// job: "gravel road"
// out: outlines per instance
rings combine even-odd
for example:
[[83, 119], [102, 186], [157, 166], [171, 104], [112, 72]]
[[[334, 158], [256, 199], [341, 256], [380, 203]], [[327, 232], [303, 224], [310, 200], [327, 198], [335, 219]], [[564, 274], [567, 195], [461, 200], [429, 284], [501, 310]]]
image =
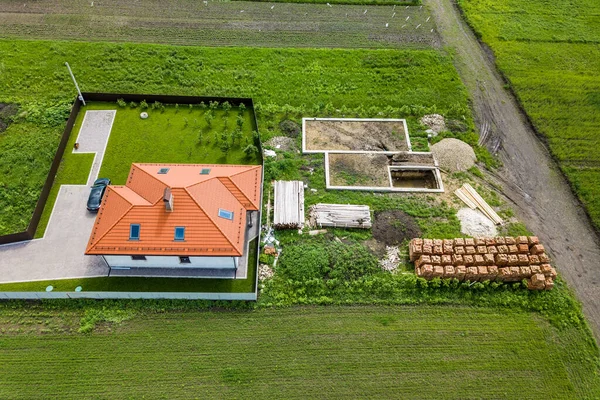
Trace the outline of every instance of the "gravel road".
[[519, 218], [524, 221], [529, 229], [538, 235], [554, 260], [559, 272], [575, 290], [583, 305], [584, 312], [596, 337], [600, 342], [600, 245], [598, 237], [578, 200], [572, 193], [566, 180], [549, 154], [548, 150], [539, 139], [518, 107], [512, 95], [503, 88], [503, 81], [491, 59], [462, 18], [458, 9], [452, 0], [425, 0], [436, 22], [444, 44], [456, 50], [455, 64], [472, 97], [477, 127], [490, 126], [490, 133], [485, 144], [498, 150], [498, 154], [504, 165], [492, 178], [502, 184], [504, 196], [512, 203]]

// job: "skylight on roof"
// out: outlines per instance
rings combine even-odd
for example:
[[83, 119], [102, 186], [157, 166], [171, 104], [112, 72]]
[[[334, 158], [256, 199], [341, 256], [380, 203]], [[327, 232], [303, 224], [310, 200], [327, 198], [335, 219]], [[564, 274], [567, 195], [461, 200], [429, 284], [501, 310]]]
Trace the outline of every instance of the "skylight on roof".
[[129, 240], [139, 240], [140, 238], [140, 224], [130, 224], [130, 233]]
[[174, 238], [175, 241], [183, 241], [185, 238], [185, 227], [175, 227]]
[[208, 175], [210, 173], [211, 169], [209, 168], [203, 168], [200, 173], [200, 175]]
[[222, 210], [224, 209], [219, 209], [218, 212], [218, 216], [225, 219], [232, 220], [233, 220], [234, 213], [232, 211]]
[[158, 172], [158, 174], [167, 174], [169, 170], [169, 168], [160, 168]]

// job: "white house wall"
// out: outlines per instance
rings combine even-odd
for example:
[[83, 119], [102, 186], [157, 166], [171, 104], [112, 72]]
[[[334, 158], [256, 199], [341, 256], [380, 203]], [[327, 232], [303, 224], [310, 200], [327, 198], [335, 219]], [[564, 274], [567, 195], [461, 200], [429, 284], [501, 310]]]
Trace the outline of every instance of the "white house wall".
[[104, 258], [110, 267], [152, 267], [163, 268], [167, 267], [188, 268], [213, 268], [232, 269], [236, 268], [237, 263], [236, 257], [190, 257], [190, 263], [180, 263], [179, 256], [146, 256], [146, 260], [132, 260], [131, 256], [111, 255], [105, 255]]

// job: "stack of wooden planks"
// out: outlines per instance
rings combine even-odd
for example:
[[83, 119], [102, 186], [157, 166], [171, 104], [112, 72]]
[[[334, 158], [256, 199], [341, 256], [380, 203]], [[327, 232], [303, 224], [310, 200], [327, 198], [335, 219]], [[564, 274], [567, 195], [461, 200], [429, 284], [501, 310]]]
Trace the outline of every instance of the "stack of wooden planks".
[[274, 181], [274, 217], [273, 224], [276, 229], [292, 229], [301, 228], [304, 224], [304, 185], [302, 181]]
[[370, 208], [365, 205], [321, 204], [314, 205], [310, 209], [310, 222], [312, 226], [325, 227], [359, 228], [368, 229], [372, 227]]
[[499, 216], [479, 194], [473, 188], [470, 184], [466, 183], [461, 187], [454, 192], [466, 205], [472, 209], [476, 209], [477, 208], [492, 221], [497, 225], [502, 223], [503, 221]]

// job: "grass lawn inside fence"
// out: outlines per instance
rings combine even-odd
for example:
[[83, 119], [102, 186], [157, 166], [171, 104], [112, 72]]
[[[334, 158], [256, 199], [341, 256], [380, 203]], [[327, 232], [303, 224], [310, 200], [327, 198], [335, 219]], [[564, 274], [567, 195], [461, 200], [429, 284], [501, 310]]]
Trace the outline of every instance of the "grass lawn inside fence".
[[16, 399], [51, 397], [72, 398], [86, 396], [97, 398], [261, 398], [397, 398], [424, 399], [491, 398], [597, 398], [599, 387], [595, 363], [597, 350], [581, 328], [558, 330], [533, 314], [521, 311], [447, 306], [384, 307], [300, 307], [246, 311], [192, 311], [192, 306], [186, 311], [169, 310], [169, 305], [157, 303], [156, 313], [148, 306], [137, 309], [126, 302], [116, 302], [111, 306], [90, 304], [84, 308], [52, 309], [51, 305], [6, 306], [0, 316], [3, 332], [0, 349], [0, 360], [4, 368], [0, 397]]

